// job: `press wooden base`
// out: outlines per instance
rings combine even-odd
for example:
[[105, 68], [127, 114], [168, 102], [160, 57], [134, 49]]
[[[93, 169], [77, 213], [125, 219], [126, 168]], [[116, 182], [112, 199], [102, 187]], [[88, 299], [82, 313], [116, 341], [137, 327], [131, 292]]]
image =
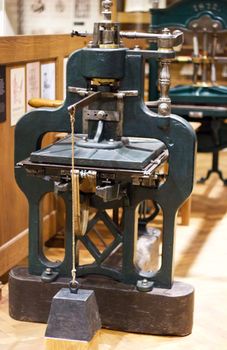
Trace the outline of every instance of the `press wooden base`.
[[56, 339], [48, 339], [48, 337], [45, 341], [45, 350], [98, 350], [99, 342], [99, 331], [90, 342], [82, 341], [71, 341]]
[[[105, 328], [116, 330], [146, 334], [169, 335], [173, 335], [184, 336], [190, 334], [192, 330], [194, 297], [194, 290], [190, 285], [179, 282], [174, 282], [171, 289], [165, 289], [155, 288], [150, 292], [139, 292], [134, 286], [123, 284], [108, 278], [97, 276], [93, 276], [80, 279], [80, 288], [94, 290], [98, 304], [102, 325]], [[18, 320], [46, 323], [49, 315], [51, 301], [54, 295], [63, 287], [67, 287], [68, 279], [64, 278], [60, 278], [54, 282], [50, 283], [43, 283], [39, 276], [29, 275], [27, 268], [19, 268], [11, 269], [9, 283], [9, 310], [12, 317]]]

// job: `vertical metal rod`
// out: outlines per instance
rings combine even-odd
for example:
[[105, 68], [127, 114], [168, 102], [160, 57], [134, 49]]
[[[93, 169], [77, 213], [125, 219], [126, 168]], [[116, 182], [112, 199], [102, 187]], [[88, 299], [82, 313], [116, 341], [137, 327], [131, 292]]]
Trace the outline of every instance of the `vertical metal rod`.
[[[208, 34], [206, 29], [204, 27], [203, 36], [203, 57], [206, 61], [206, 59], [208, 55]], [[203, 83], [207, 83], [207, 63], [205, 62], [203, 62], [202, 67], [202, 81]]]
[[159, 75], [160, 96], [158, 103], [158, 114], [162, 116], [169, 116], [171, 112], [171, 101], [169, 97], [169, 90], [171, 81], [170, 72], [169, 68], [170, 62], [167, 60], [162, 59], [160, 63], [161, 63], [161, 67]]
[[198, 33], [196, 32], [194, 32], [193, 37], [193, 46], [194, 56], [198, 57], [199, 55], [199, 50], [198, 37]]
[[[72, 154], [71, 157], [72, 165], [71, 174], [72, 196], [72, 268], [71, 272], [72, 276], [72, 280], [70, 283], [71, 287], [77, 289], [76, 272], [76, 242], [75, 233], [76, 235], [75, 228], [75, 219], [80, 222], [80, 201], [76, 203], [79, 199], [77, 191], [79, 191], [79, 175], [75, 174], [74, 153], [74, 134], [75, 112], [75, 108], [73, 108], [69, 114], [70, 114], [71, 132], [72, 141], [71, 146], [71, 150]], [[77, 208], [77, 212], [76, 214], [76, 210]]]
[[118, 123], [116, 131], [118, 139], [119, 138], [121, 138], [123, 134], [123, 123], [124, 107], [124, 95], [122, 94], [118, 94], [117, 101], [117, 110], [119, 113], [120, 118], [120, 122]]
[[[193, 56], [197, 58], [199, 57], [199, 44], [198, 33], [196, 29], [197, 28], [197, 24], [194, 25], [193, 40]], [[196, 84], [198, 80], [199, 63], [194, 63], [193, 68], [193, 83]]]
[[217, 49], [217, 31], [216, 33], [217, 27], [217, 23], [214, 23], [213, 26], [214, 31], [213, 35], [212, 46], [212, 50], [211, 55], [212, 55], [211, 72], [211, 82], [214, 86], [216, 83], [217, 79], [217, 75], [216, 66], [215, 57]]

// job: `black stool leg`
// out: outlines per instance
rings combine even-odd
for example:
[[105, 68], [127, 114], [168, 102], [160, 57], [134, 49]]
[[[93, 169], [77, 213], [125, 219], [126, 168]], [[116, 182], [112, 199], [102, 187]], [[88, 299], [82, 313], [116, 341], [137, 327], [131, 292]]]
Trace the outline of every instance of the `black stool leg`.
[[217, 173], [219, 177], [222, 181], [225, 186], [227, 186], [227, 179], [224, 179], [222, 172], [219, 168], [219, 151], [214, 151], [212, 154], [212, 168], [209, 170], [208, 171], [206, 176], [205, 177], [201, 177], [198, 181], [198, 183], [202, 184], [206, 182], [207, 178], [208, 180], [210, 176], [212, 173]]

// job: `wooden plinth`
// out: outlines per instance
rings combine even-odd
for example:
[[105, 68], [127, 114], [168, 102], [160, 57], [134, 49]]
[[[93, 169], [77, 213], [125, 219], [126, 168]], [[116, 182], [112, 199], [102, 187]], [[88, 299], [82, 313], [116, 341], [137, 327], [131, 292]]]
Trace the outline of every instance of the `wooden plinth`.
[[[179, 282], [174, 282], [171, 289], [165, 289], [155, 288], [150, 292], [139, 292], [134, 286], [123, 284], [108, 278], [97, 276], [93, 276], [80, 279], [81, 288], [94, 290], [98, 304], [102, 325], [105, 328], [116, 330], [146, 334], [171, 335], [185, 336], [191, 333], [193, 318], [194, 292], [192, 286]], [[29, 275], [27, 268], [18, 267], [14, 269], [10, 272], [9, 285], [9, 311], [11, 316], [16, 320], [47, 323], [51, 302], [54, 295], [62, 288], [68, 286], [68, 279], [64, 278], [60, 278], [56, 281], [51, 283], [43, 283], [38, 276]]]
[[99, 344], [99, 331], [90, 342], [82, 341], [73, 341], [54, 339], [46, 339], [45, 344], [45, 350], [98, 350]]

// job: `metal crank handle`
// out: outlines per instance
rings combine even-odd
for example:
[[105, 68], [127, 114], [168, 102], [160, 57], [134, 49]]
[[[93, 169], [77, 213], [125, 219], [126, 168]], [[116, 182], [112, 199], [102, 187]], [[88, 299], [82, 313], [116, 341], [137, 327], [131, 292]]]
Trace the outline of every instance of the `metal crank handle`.
[[184, 33], [179, 30], [175, 30], [172, 34], [168, 29], [168, 33], [166, 32], [166, 28], [161, 32], [163, 33], [154, 33], [134, 32], [125, 32], [121, 31], [119, 35], [123, 38], [140, 39], [150, 39], [154, 40], [163, 39], [172, 39], [177, 40], [176, 43], [179, 44], [182, 42], [183, 34]]
[[[120, 33], [120, 37], [122, 38], [137, 39], [146, 39], [154, 41], [158, 41], [160, 46], [162, 47], [165, 42], [164, 47], [172, 48], [181, 46], [183, 44], [184, 38], [183, 32], [179, 31], [181, 30], [176, 30], [172, 33], [166, 28], [162, 30], [162, 33], [154, 33], [132, 32], [125, 32], [121, 31]], [[92, 33], [75, 31], [72, 31], [71, 36], [75, 36], [82, 37], [92, 36]]]
[[184, 34], [180, 30], [176, 30], [171, 33], [169, 29], [168, 28], [164, 28], [161, 33], [151, 33], [131, 32], [120, 32], [120, 34], [121, 38], [140, 39], [145, 39], [157, 42], [158, 48], [163, 50], [164, 49], [168, 50], [180, 47], [182, 46], [184, 39]]

